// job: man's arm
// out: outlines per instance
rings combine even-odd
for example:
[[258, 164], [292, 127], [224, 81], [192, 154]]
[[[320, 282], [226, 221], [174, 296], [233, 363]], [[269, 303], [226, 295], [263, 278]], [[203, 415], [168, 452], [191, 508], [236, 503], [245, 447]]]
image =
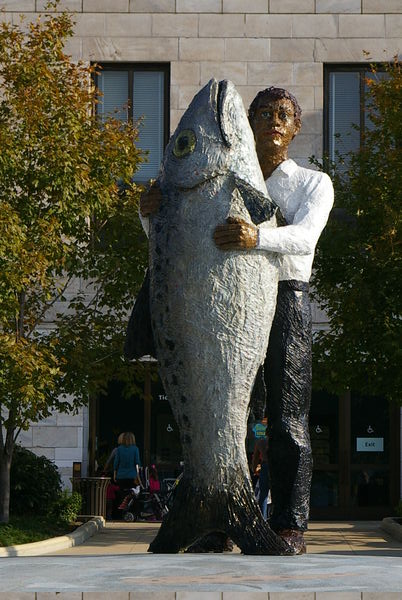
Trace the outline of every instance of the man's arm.
[[160, 205], [162, 201], [162, 194], [158, 184], [155, 182], [153, 182], [150, 188], [140, 196], [139, 213], [140, 219], [144, 230], [147, 236], [149, 232], [149, 217], [159, 211]]
[[260, 440], [257, 440], [256, 444], [255, 445], [253, 454], [251, 467], [252, 473], [256, 472], [257, 468], [261, 461]]
[[258, 229], [255, 225], [238, 220], [228, 220], [227, 224], [218, 226], [214, 233], [214, 240], [217, 246], [223, 250], [241, 250], [256, 248], [284, 254], [299, 255], [307, 255], [313, 253], [320, 235], [328, 219], [329, 213], [332, 207], [334, 194], [331, 180], [325, 173], [317, 178], [306, 194], [306, 198], [295, 215], [292, 224], [276, 228], [265, 228], [263, 223]]
[[141, 195], [140, 200], [140, 212], [142, 217], [148, 217], [155, 213], [159, 211], [159, 209], [162, 199], [162, 194], [158, 184], [154, 181], [148, 191]]
[[283, 254], [298, 255], [307, 255], [313, 253], [321, 233], [327, 222], [333, 204], [334, 194], [331, 180], [325, 173], [316, 178], [310, 189], [306, 190], [305, 197], [294, 217], [292, 224], [277, 228], [260, 227], [257, 248]]

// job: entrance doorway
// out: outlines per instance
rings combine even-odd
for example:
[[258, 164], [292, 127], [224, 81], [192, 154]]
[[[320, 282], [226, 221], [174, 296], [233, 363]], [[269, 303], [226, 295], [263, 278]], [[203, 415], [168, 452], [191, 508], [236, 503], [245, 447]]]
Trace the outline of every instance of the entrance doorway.
[[314, 392], [310, 416], [310, 431], [314, 461], [314, 466], [311, 496], [311, 518], [381, 519], [388, 514], [392, 514], [392, 507], [397, 504], [399, 496], [399, 407], [389, 405], [383, 398], [373, 397], [365, 397], [355, 393], [349, 393], [339, 397], [322, 392]]
[[[339, 397], [323, 392], [313, 392], [310, 418], [310, 431], [314, 463], [311, 497], [311, 518], [316, 519], [380, 519], [392, 513], [399, 500], [400, 466], [399, 452], [400, 444], [400, 409], [395, 405], [389, 405], [383, 398], [362, 396], [356, 393], [349, 393]], [[134, 431], [144, 465], [156, 464], [161, 477], [173, 477], [179, 473], [182, 456], [179, 432], [160, 379], [148, 372], [144, 386], [144, 393], [126, 399], [122, 393], [122, 384], [112, 381], [106, 395], [95, 400], [90, 407], [90, 454], [95, 458], [89, 462], [94, 474], [96, 466], [102, 467], [110, 451], [116, 444], [118, 434], [128, 430]], [[247, 449], [251, 456], [255, 441], [255, 432], [250, 430]]]
[[117, 444], [118, 435], [125, 431], [131, 431], [135, 434], [136, 444], [140, 451], [141, 462], [145, 466], [156, 464], [160, 478], [169, 477], [175, 477], [181, 470], [180, 463], [182, 459], [182, 454], [179, 431], [160, 380], [152, 370], [152, 366], [146, 365], [145, 369], [144, 382], [138, 382], [138, 388], [143, 388], [143, 392], [129, 397], [123, 393], [124, 383], [117, 381], [110, 381], [106, 393], [90, 401], [89, 448], [89, 455], [90, 475], [101, 472], [110, 453]]
[[123, 393], [124, 384], [119, 381], [111, 381], [108, 385], [107, 392], [94, 400], [95, 424], [95, 433], [93, 437], [95, 441], [95, 460], [94, 471], [101, 471], [111, 452], [117, 445], [117, 439], [120, 433], [130, 431], [134, 433], [137, 445], [140, 450], [141, 461], [144, 462], [144, 456], [143, 452], [144, 444], [144, 401], [141, 395], [136, 395], [129, 397]]

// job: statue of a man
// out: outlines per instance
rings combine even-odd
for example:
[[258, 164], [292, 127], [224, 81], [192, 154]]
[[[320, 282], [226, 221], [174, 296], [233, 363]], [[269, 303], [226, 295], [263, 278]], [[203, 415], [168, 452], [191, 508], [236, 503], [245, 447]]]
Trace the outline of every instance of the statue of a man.
[[[306, 551], [303, 533], [307, 529], [312, 471], [312, 457], [308, 426], [308, 419], [311, 395], [311, 356], [312, 328], [309, 295], [309, 283], [316, 244], [328, 218], [333, 202], [333, 188], [331, 180], [326, 174], [301, 167], [288, 157], [288, 146], [301, 129], [301, 109], [295, 97], [284, 89], [271, 87], [257, 94], [249, 109], [249, 120], [255, 136], [257, 154], [269, 195], [279, 207], [287, 224], [277, 228], [261, 228], [249, 223], [222, 224], [215, 229], [214, 241], [221, 250], [265, 250], [280, 255], [280, 278], [275, 316], [271, 331], [265, 366], [268, 395], [269, 463], [273, 509], [269, 524], [293, 549], [294, 553], [300, 554]], [[143, 218], [158, 211], [162, 193], [155, 186], [141, 200], [140, 210]]]
[[333, 202], [333, 185], [327, 174], [300, 167], [288, 157], [288, 146], [301, 129], [301, 110], [295, 97], [284, 89], [272, 87], [259, 93], [249, 107], [249, 120], [255, 136], [257, 153], [269, 195], [281, 210], [288, 225], [273, 229], [260, 228], [247, 224], [228, 224], [217, 227], [214, 238], [219, 247], [227, 250], [256, 248], [278, 253], [280, 257], [279, 284], [276, 311], [271, 331], [265, 366], [268, 395], [267, 409], [272, 502], [273, 510], [269, 525], [299, 553], [306, 551], [303, 533], [307, 528], [312, 470], [312, 456], [308, 425], [311, 390], [311, 360], [312, 324], [308, 290], [316, 244], [328, 218]]

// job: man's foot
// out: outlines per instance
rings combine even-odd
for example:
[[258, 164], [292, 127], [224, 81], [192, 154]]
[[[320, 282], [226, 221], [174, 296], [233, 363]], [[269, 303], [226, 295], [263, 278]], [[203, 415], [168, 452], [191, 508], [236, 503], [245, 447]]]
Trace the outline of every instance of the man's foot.
[[289, 545], [292, 550], [292, 553], [297, 555], [306, 553], [306, 545], [304, 539], [304, 532], [300, 530], [294, 529], [285, 529], [278, 532], [278, 535]]

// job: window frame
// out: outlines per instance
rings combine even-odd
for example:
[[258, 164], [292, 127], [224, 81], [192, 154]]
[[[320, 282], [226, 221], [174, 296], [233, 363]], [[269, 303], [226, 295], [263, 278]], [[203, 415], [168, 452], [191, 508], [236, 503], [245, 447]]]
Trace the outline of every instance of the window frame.
[[[164, 117], [163, 122], [164, 130], [163, 135], [164, 151], [170, 138], [170, 88], [171, 74], [170, 63], [153, 63], [131, 62], [109, 62], [97, 61], [93, 66], [100, 67], [102, 72], [109, 71], [128, 71], [128, 113], [133, 123], [134, 121], [133, 91], [134, 71], [145, 71], [143, 72], [158, 71], [163, 72], [164, 84], [164, 94], [163, 103]], [[99, 90], [99, 75], [95, 73], [94, 77], [96, 86]]]
[[373, 62], [365, 63], [328, 63], [324, 64], [324, 99], [323, 122], [323, 157], [329, 157], [330, 147], [330, 116], [329, 112], [330, 102], [330, 75], [335, 72], [352, 72], [359, 73], [359, 91], [360, 119], [358, 125], [360, 128], [360, 146], [362, 145], [366, 119], [365, 118], [365, 85], [364, 81], [365, 75], [371, 71], [372, 64], [378, 72], [385, 72], [383, 63], [377, 63]]

